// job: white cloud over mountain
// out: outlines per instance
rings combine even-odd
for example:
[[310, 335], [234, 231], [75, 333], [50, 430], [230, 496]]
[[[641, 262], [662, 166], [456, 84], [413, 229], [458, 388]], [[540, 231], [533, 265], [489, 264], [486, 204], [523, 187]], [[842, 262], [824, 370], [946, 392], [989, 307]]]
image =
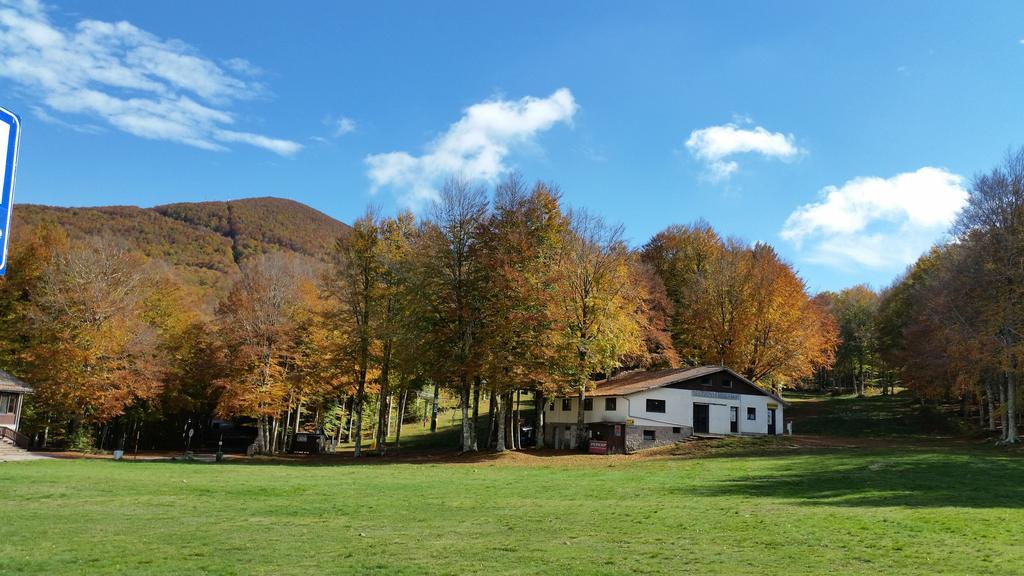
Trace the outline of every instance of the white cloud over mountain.
[[254, 78], [260, 70], [243, 59], [230, 59], [219, 65], [180, 40], [164, 40], [127, 22], [78, 21], [72, 28], [62, 28], [52, 21], [43, 5], [36, 0], [0, 0], [0, 77], [7, 78], [39, 99], [38, 106], [46, 115], [67, 124], [74, 121], [66, 117], [89, 121], [102, 120], [116, 129], [144, 138], [176, 142], [210, 150], [223, 150], [228, 143], [247, 143], [287, 157], [302, 149], [299, 143], [235, 129], [235, 116], [230, 110], [230, 103], [263, 95], [266, 89]]
[[945, 233], [967, 201], [968, 193], [965, 189], [963, 177], [940, 168], [925, 167], [913, 172], [902, 173], [890, 178], [861, 177], [848, 181], [841, 186], [828, 186], [820, 191], [821, 200], [797, 208], [787, 219], [781, 232], [783, 238], [793, 243], [805, 256], [808, 261], [847, 268], [857, 265], [896, 271], [914, 261]]
[[692, 155], [706, 164], [709, 176], [714, 182], [729, 179], [739, 168], [739, 163], [732, 158], [740, 154], [755, 153], [767, 158], [790, 160], [800, 155], [802, 151], [795, 143], [795, 137], [791, 134], [773, 133], [760, 126], [748, 129], [733, 123], [722, 125], [693, 130], [685, 144]]
[[538, 135], [557, 124], [570, 122], [578, 108], [570, 89], [562, 88], [543, 98], [529, 96], [516, 100], [491, 99], [468, 107], [461, 118], [438, 137], [426, 145], [424, 153], [418, 156], [402, 151], [369, 155], [365, 160], [368, 166], [368, 175], [374, 191], [387, 187], [400, 191], [407, 203], [415, 204], [435, 197], [437, 184], [444, 177], [454, 174], [473, 180], [492, 181], [507, 170], [506, 160], [515, 148], [532, 143]]

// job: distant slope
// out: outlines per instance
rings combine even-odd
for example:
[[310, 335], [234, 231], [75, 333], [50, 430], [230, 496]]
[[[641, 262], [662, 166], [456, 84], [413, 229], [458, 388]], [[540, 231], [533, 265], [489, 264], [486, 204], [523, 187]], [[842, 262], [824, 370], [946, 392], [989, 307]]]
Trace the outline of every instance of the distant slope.
[[219, 235], [231, 240], [234, 259], [240, 261], [247, 257], [279, 249], [283, 249], [320, 259], [326, 256], [336, 239], [348, 226], [306, 205], [294, 201], [276, 198], [254, 198], [232, 201], [170, 204], [153, 208], [155, 212], [168, 218], [213, 231]]
[[150, 257], [162, 260], [178, 268], [188, 282], [204, 287], [223, 288], [227, 274], [237, 271], [239, 263], [252, 256], [277, 251], [286, 251], [321, 260], [325, 260], [335, 240], [348, 226], [301, 203], [277, 198], [255, 198], [223, 202], [180, 203], [147, 209], [129, 206], [67, 208], [36, 205], [15, 205], [12, 243], [44, 224], [56, 225], [65, 229], [72, 240], [93, 236], [108, 237]]

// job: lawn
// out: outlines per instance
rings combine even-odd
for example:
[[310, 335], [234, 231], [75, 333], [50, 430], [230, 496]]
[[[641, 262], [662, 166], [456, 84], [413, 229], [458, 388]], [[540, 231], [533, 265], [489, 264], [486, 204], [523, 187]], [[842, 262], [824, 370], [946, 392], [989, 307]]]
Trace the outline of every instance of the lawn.
[[832, 397], [806, 392], [788, 392], [784, 398], [792, 404], [785, 417], [795, 421], [795, 432], [799, 434], [826, 434], [840, 436], [854, 436], [879, 438], [904, 437], [930, 438], [963, 436], [977, 431], [973, 426], [973, 421], [967, 422], [954, 417], [957, 406], [928, 404], [923, 406], [909, 391], [902, 391], [896, 394], [863, 396], [845, 395]]
[[0, 464], [5, 503], [0, 518], [0, 574], [631, 574], [1024, 574], [1024, 546], [1018, 530], [1024, 521], [1024, 458], [984, 447], [799, 448], [788, 439], [746, 439], [710, 444], [702, 458], [686, 454], [634, 457], [515, 455], [464, 462], [450, 456], [424, 463], [346, 465], [149, 463], [90, 460], [55, 460]]

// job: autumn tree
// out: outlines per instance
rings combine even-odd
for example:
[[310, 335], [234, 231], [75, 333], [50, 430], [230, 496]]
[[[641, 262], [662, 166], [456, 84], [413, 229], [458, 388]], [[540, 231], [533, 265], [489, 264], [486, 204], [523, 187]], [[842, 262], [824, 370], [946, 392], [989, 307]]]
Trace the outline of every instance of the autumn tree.
[[883, 375], [884, 369], [879, 353], [878, 319], [879, 309], [879, 295], [866, 285], [858, 285], [833, 293], [827, 293], [822, 295], [824, 305], [838, 326], [840, 342], [837, 348], [835, 364], [828, 368], [826, 378], [838, 385], [849, 384], [855, 393], [861, 395], [865, 394], [867, 386]]
[[148, 264], [144, 257], [121, 248], [111, 239], [90, 238], [86, 241], [66, 245], [55, 251], [38, 274], [37, 283], [25, 305], [24, 320], [35, 335], [30, 345], [22, 351], [26, 374], [37, 387], [39, 409], [54, 415], [71, 417], [73, 425], [105, 423], [118, 416], [135, 403], [155, 398], [160, 391], [163, 360], [158, 350], [158, 335], [146, 317], [146, 297], [156, 288], [148, 280]]
[[[523, 390], [534, 391], [535, 430], [541, 430], [545, 394], [557, 380], [551, 376], [552, 351], [555, 320], [548, 302], [556, 292], [558, 260], [563, 240], [568, 230], [568, 221], [559, 204], [560, 193], [551, 186], [539, 182], [529, 189], [518, 174], [514, 173], [496, 187], [493, 212], [487, 222], [482, 241], [482, 254], [486, 288], [481, 294], [483, 298], [483, 317], [487, 318], [480, 336], [484, 357], [482, 371], [489, 385], [496, 408], [494, 423], [495, 450], [501, 453], [506, 447], [506, 420], [513, 401], [513, 394]], [[543, 436], [539, 433], [535, 435], [535, 445], [543, 446]], [[518, 439], [513, 429], [511, 437], [514, 442]]]
[[333, 265], [325, 280], [325, 288], [334, 295], [339, 309], [334, 317], [337, 323], [336, 330], [348, 331], [347, 345], [339, 360], [350, 371], [355, 390], [352, 411], [354, 415], [354, 456], [358, 458], [362, 452], [363, 416], [368, 378], [372, 367], [372, 348], [377, 340], [376, 334], [380, 304], [382, 265], [380, 254], [381, 249], [381, 232], [379, 218], [374, 210], [370, 209], [336, 241]]
[[430, 217], [421, 229], [417, 262], [424, 310], [435, 354], [433, 363], [434, 377], [453, 384], [459, 396], [462, 415], [461, 447], [463, 451], [475, 451], [477, 447], [475, 423], [470, 416], [474, 378], [480, 374], [482, 359], [480, 338], [483, 327], [482, 292], [486, 286], [482, 252], [482, 227], [487, 219], [488, 205], [486, 190], [459, 178], [449, 178], [442, 187], [437, 201], [433, 204]]
[[561, 372], [578, 399], [577, 443], [584, 447], [587, 436], [582, 408], [588, 389], [593, 386], [592, 375], [610, 372], [620, 365], [620, 359], [628, 355], [641, 353], [644, 345], [643, 336], [645, 331], [642, 295], [634, 288], [636, 284], [630, 253], [622, 238], [622, 227], [609, 225], [602, 219], [579, 210], [570, 214], [570, 226], [563, 239], [557, 269], [559, 274], [556, 291], [551, 300], [556, 324], [555, 347]]
[[1003, 441], [1010, 444], [1018, 443], [1017, 407], [1024, 343], [1024, 147], [1007, 155], [1003, 163], [988, 173], [977, 176], [972, 183], [969, 198], [954, 227], [955, 232], [961, 240], [977, 247], [973, 255], [985, 264], [976, 268], [983, 275], [978, 279], [987, 287], [984, 312], [990, 332], [998, 346], [1002, 376], [1001, 388], [1005, 390], [1007, 421], [1004, 431]]
[[258, 432], [254, 448], [256, 453], [267, 454], [274, 452], [277, 427], [289, 390], [289, 364], [294, 353], [294, 324], [297, 302], [296, 286], [301, 276], [308, 274], [295, 259], [283, 254], [270, 254], [248, 261], [217, 312], [222, 341], [224, 345], [226, 373], [218, 382], [222, 390], [217, 410], [228, 416], [242, 415], [256, 418]]
[[[377, 299], [379, 303], [378, 321], [375, 331], [379, 344], [377, 359], [379, 367], [379, 392], [377, 432], [376, 441], [380, 455], [385, 455], [393, 400], [399, 401], [398, 412], [401, 420], [402, 407], [401, 399], [412, 375], [416, 372], [415, 364], [410, 361], [415, 357], [406, 355], [399, 358], [395, 351], [398, 346], [414, 346], [416, 341], [415, 331], [417, 327], [413, 318], [414, 309], [409, 299], [415, 298], [412, 275], [412, 242], [416, 231], [412, 214], [404, 211], [394, 218], [383, 219], [379, 227], [380, 240], [378, 246], [379, 271]], [[407, 362], [395, 362], [403, 359]]]
[[689, 226], [672, 226], [656, 235], [643, 249], [643, 258], [658, 274], [674, 307], [672, 334], [676, 350], [684, 362], [694, 365], [718, 364], [732, 367], [751, 380], [775, 386], [809, 376], [815, 368], [831, 364], [837, 340], [835, 325], [818, 303], [811, 299], [804, 284], [789, 264], [782, 261], [770, 246], [763, 244], [747, 245], [737, 240], [722, 240], [704, 222]]

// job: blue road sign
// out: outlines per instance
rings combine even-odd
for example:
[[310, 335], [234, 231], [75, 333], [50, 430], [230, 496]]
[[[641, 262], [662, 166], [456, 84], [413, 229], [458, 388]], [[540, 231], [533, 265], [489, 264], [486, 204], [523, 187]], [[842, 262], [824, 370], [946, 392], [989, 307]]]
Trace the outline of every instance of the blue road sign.
[[20, 120], [17, 115], [5, 109], [0, 106], [0, 165], [2, 177], [2, 189], [0, 189], [0, 245], [2, 245], [2, 255], [0, 255], [0, 276], [4, 275], [7, 269], [9, 237], [10, 233], [13, 203], [13, 195], [20, 137]]

